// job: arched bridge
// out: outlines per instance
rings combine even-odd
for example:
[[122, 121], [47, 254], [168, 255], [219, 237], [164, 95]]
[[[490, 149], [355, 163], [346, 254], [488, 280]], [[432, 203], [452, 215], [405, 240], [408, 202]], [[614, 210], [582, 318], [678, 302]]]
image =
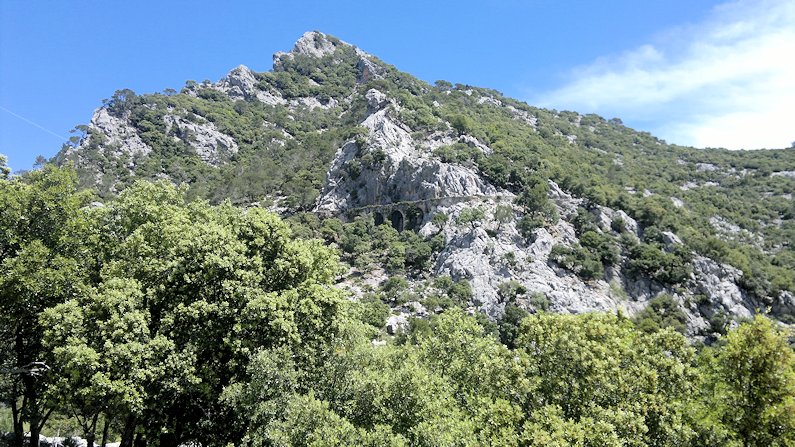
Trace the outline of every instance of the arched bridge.
[[473, 195], [469, 196], [456, 196], [419, 200], [395, 202], [387, 204], [376, 204], [344, 209], [344, 215], [350, 219], [356, 216], [367, 214], [372, 214], [375, 225], [388, 223], [399, 232], [408, 229], [417, 231], [431, 217], [436, 209], [441, 206], [450, 206], [457, 203], [479, 201], [483, 202], [490, 201], [501, 201], [505, 199], [512, 200], [513, 196], [491, 195]]

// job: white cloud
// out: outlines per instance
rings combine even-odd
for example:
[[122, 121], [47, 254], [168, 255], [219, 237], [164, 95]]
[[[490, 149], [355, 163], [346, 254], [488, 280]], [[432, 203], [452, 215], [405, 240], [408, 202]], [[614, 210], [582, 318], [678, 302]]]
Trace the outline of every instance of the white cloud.
[[613, 57], [605, 57], [574, 71], [566, 85], [530, 101], [545, 107], [598, 113], [607, 117], [618, 116], [631, 125], [639, 125], [669, 142], [699, 147], [756, 148], [787, 148], [795, 138], [795, 0], [770, 0], [766, 1], [737, 1], [717, 6], [705, 22], [667, 31], [653, 42]]

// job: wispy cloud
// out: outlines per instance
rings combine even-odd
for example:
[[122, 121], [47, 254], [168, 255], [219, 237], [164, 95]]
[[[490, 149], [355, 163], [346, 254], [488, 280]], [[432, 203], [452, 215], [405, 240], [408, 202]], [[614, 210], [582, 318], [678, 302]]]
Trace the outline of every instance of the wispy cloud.
[[630, 123], [640, 123], [654, 134], [671, 142], [699, 147], [756, 148], [787, 148], [795, 138], [795, 0], [741, 1], [719, 5], [704, 22], [666, 31], [652, 42], [619, 55], [605, 57], [574, 71], [566, 85], [531, 100], [535, 103], [547, 107], [598, 113], [609, 117], [617, 116]]

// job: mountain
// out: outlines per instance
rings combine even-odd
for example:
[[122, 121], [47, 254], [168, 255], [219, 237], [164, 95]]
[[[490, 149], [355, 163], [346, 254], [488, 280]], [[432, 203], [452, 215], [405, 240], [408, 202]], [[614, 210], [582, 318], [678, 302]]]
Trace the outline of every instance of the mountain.
[[259, 73], [240, 65], [216, 83], [188, 81], [182, 90], [140, 95], [121, 89], [95, 111], [89, 125], [77, 127], [81, 137], [62, 149], [53, 161], [76, 166], [82, 184], [108, 199], [138, 179], [165, 179], [190, 186], [189, 195], [215, 202], [229, 200], [238, 205], [261, 204], [290, 217], [296, 232], [322, 238], [339, 247], [352, 269], [339, 281], [364, 300], [383, 300], [394, 309], [387, 328], [394, 332], [411, 319], [456, 304], [498, 319], [511, 312], [545, 310], [574, 313], [596, 310], [618, 310], [651, 324], [675, 325], [692, 336], [708, 337], [757, 312], [766, 312], [786, 323], [795, 323], [795, 253], [788, 243], [795, 238], [795, 210], [791, 195], [795, 186], [795, 150], [734, 151], [680, 147], [627, 127], [618, 119], [536, 108], [492, 90], [442, 81], [429, 85], [338, 39], [319, 32], [307, 32], [288, 53], [275, 53], [272, 71]]

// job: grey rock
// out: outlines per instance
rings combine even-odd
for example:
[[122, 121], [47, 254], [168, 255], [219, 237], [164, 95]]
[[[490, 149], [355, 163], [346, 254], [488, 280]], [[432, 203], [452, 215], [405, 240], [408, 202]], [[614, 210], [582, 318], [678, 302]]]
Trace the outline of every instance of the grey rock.
[[482, 143], [476, 138], [472, 136], [464, 134], [460, 136], [458, 141], [469, 146], [473, 148], [479, 149], [483, 154], [490, 155], [493, 151], [491, 148]]
[[782, 291], [774, 302], [772, 308], [772, 312], [778, 315], [789, 315], [795, 318], [795, 295], [787, 291]]
[[696, 163], [696, 167], [697, 171], [704, 172], [714, 171], [718, 169], [719, 168], [715, 165], [710, 163]]
[[238, 152], [238, 146], [232, 137], [221, 132], [217, 129], [214, 123], [207, 121], [200, 124], [190, 121], [182, 117], [175, 115], [165, 115], [164, 120], [169, 131], [174, 127], [180, 130], [175, 138], [183, 141], [192, 147], [203, 161], [213, 166], [217, 166]]
[[737, 284], [743, 273], [738, 269], [698, 255], [692, 262], [694, 275], [694, 291], [705, 296], [709, 299], [709, 306], [704, 310], [708, 317], [719, 311], [723, 311], [727, 314], [739, 317], [751, 317], [757, 305]]
[[424, 317], [428, 316], [428, 312], [425, 306], [420, 303], [421, 302], [415, 301], [410, 301], [412, 302], [405, 303], [402, 307], [405, 313], [411, 314], [417, 317]]
[[386, 330], [389, 335], [396, 335], [400, 333], [405, 331], [408, 327], [408, 321], [407, 317], [403, 313], [398, 315], [392, 315], [387, 319], [386, 326]]
[[360, 58], [356, 68], [358, 72], [357, 80], [360, 84], [371, 80], [384, 78], [383, 77], [385, 70], [382, 66], [372, 61], [372, 56], [356, 48], [356, 53]]
[[[473, 306], [495, 318], [503, 312], [505, 303], [500, 303], [496, 288], [504, 282], [511, 280], [522, 283], [529, 293], [543, 293], [550, 300], [551, 310], [568, 313], [615, 309], [619, 304], [616, 298], [612, 296], [609, 285], [603, 281], [585, 283], [569, 272], [561, 271], [547, 261], [550, 251], [558, 243], [568, 244], [576, 241], [573, 227], [564, 220], [549, 229], [537, 229], [534, 240], [530, 245], [520, 236], [514, 221], [503, 224], [493, 237], [487, 230], [495, 230], [495, 222], [484, 222], [482, 227], [459, 226], [454, 223], [457, 215], [472, 204], [461, 203], [445, 209], [452, 223], [446, 226], [447, 245], [439, 256], [434, 270], [437, 275], [447, 274], [457, 279], [468, 279], [473, 289]], [[498, 198], [477, 205], [487, 209], [487, 215], [493, 215], [493, 210], [501, 203]], [[512, 267], [505, 259], [509, 252], [515, 260]]]
[[683, 245], [682, 240], [675, 234], [669, 231], [665, 231], [661, 233], [662, 237], [663, 244], [669, 249], [673, 249], [675, 246], [679, 246]]
[[[364, 148], [360, 148], [355, 141], [349, 141], [339, 148], [328, 172], [325, 184], [317, 203], [316, 211], [336, 214], [344, 209], [391, 203], [397, 201], [429, 201], [448, 198], [452, 201], [456, 198], [498, 195], [498, 190], [486, 182], [471, 168], [454, 164], [444, 163], [432, 156], [430, 148], [438, 139], [416, 141], [411, 134], [411, 130], [393, 117], [391, 111], [399, 108], [396, 103], [378, 90], [371, 89], [367, 94], [369, 113], [361, 125], [368, 130]], [[346, 169], [347, 163], [364, 151], [381, 154], [384, 160], [372, 166], [363, 166], [361, 174], [356, 178], [351, 178]]]
[[262, 90], [257, 86], [258, 82], [254, 74], [249, 68], [244, 65], [240, 65], [231, 71], [223, 78], [212, 87], [226, 94], [232, 99], [257, 100], [266, 104], [271, 105], [285, 104], [286, 100], [276, 91], [266, 91]]
[[[151, 152], [152, 149], [142, 141], [135, 128], [133, 128], [125, 118], [121, 118], [111, 115], [106, 108], [103, 107], [96, 110], [90, 122], [89, 128], [103, 134], [106, 138], [105, 147], [114, 146], [117, 152], [133, 156], [136, 155], [145, 155]], [[90, 143], [91, 137], [90, 136], [85, 140], [85, 145]]]
[[374, 89], [369, 89], [364, 97], [367, 99], [369, 110], [372, 113], [382, 109], [389, 103], [386, 95], [378, 90]]
[[582, 199], [575, 198], [571, 195], [565, 192], [554, 182], [550, 180], [549, 183], [549, 197], [555, 204], [558, 208], [562, 218], [569, 220], [577, 214], [579, 208], [583, 203]]
[[327, 38], [327, 36], [323, 33], [315, 31], [311, 31], [303, 34], [294, 45], [292, 52], [296, 54], [302, 54], [317, 57], [322, 57], [329, 54], [333, 54], [336, 49], [336, 44]]

